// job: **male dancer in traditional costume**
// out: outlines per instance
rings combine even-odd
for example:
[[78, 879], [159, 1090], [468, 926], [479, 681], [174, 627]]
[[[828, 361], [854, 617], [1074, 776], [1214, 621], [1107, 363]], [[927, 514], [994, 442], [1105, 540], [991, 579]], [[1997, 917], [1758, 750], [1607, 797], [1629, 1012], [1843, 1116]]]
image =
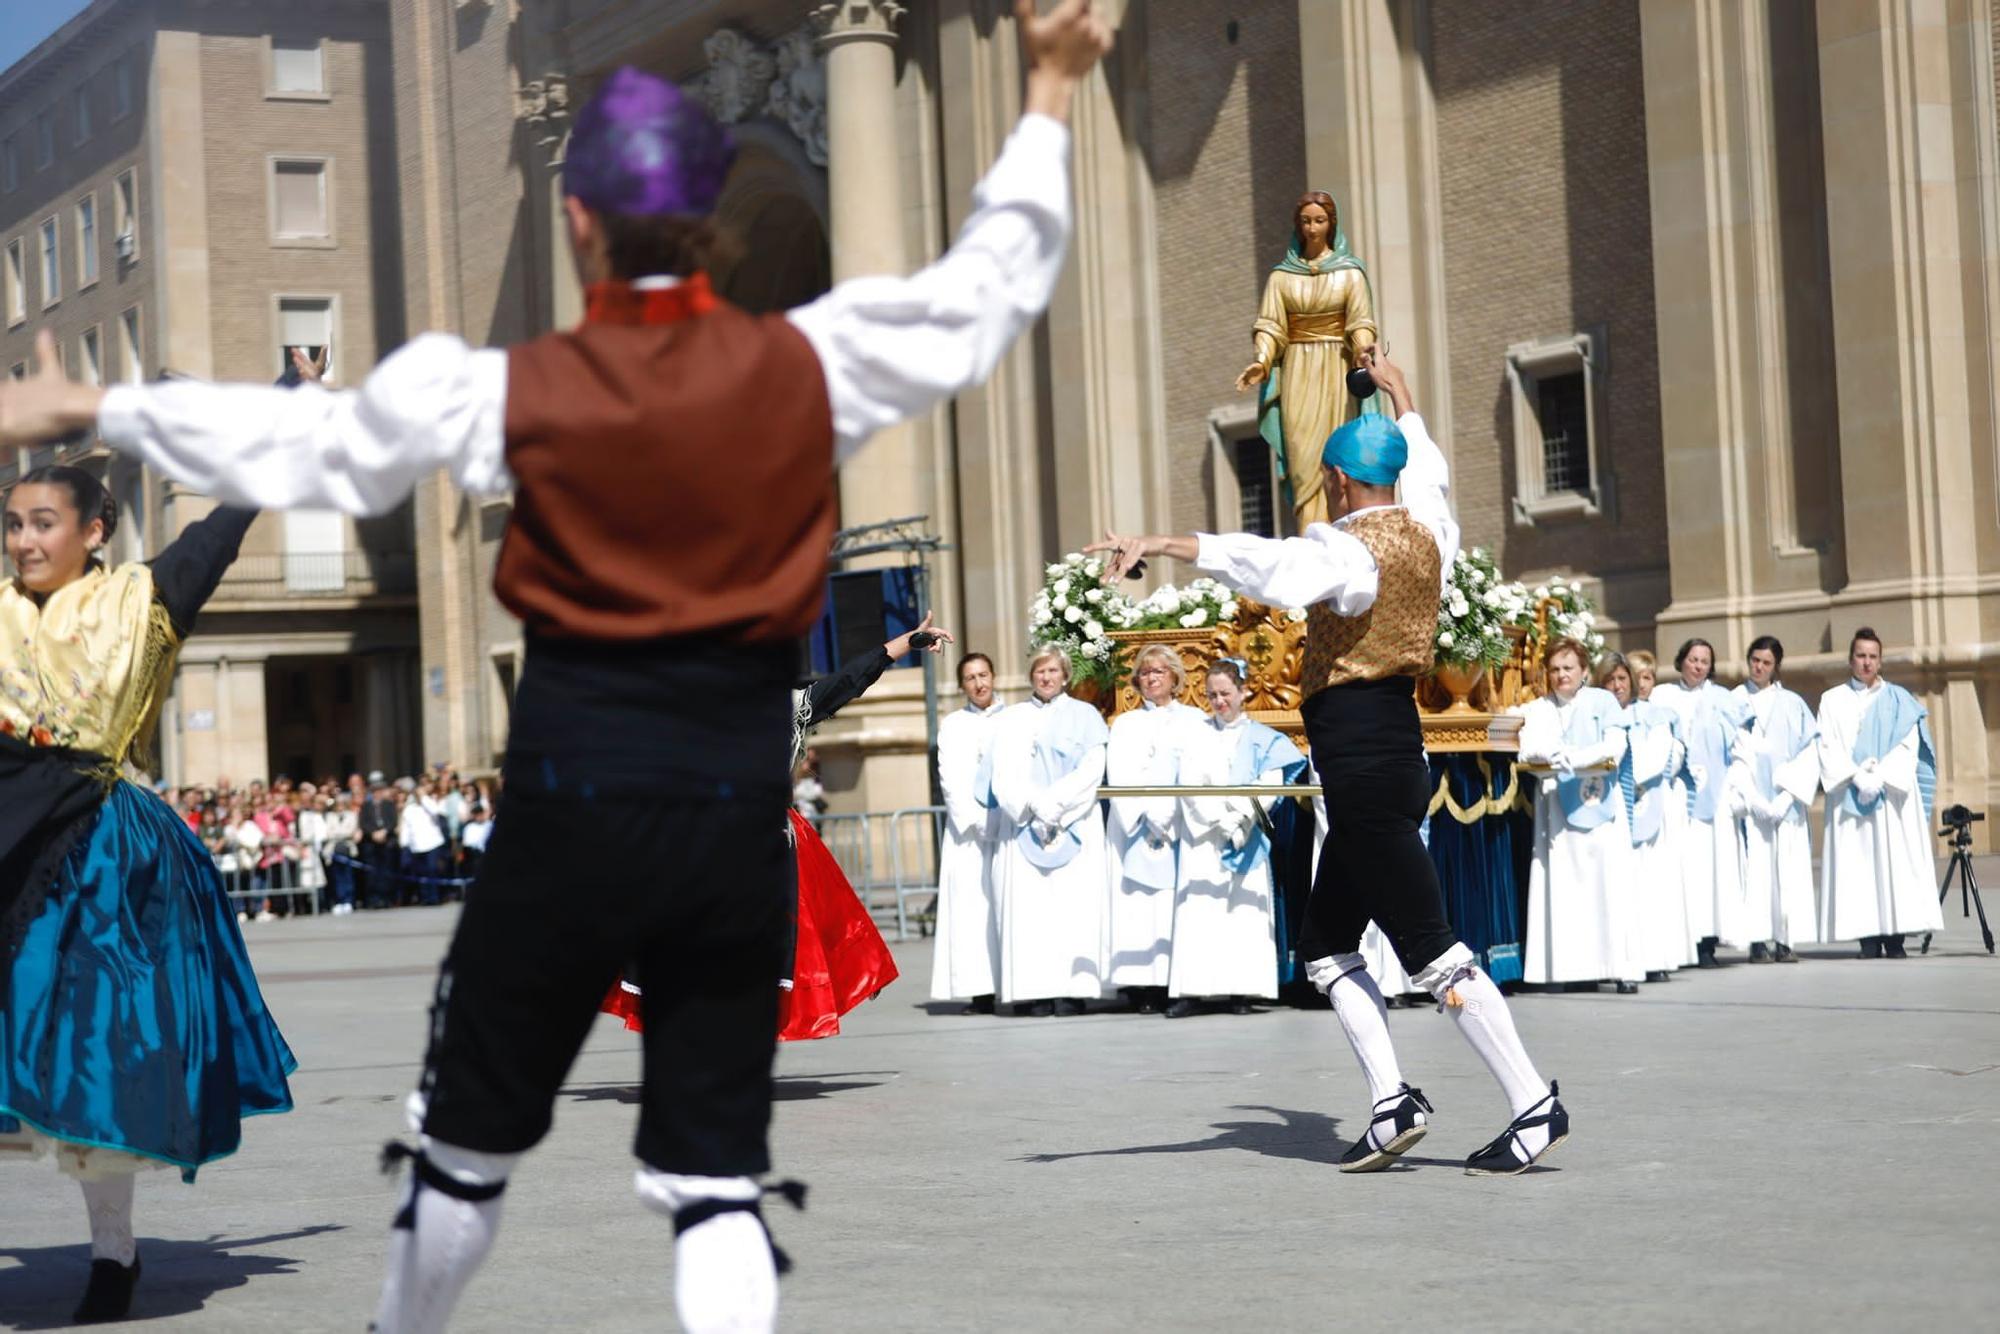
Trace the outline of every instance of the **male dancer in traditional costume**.
[[[1414, 981], [1436, 998], [1502, 1085], [1514, 1116], [1509, 1128], [1466, 1161], [1469, 1174], [1518, 1174], [1567, 1136], [1568, 1118], [1553, 1083], [1542, 1082], [1516, 1034], [1505, 1000], [1446, 922], [1436, 871], [1418, 832], [1432, 791], [1414, 699], [1415, 678], [1430, 669], [1439, 593], [1457, 548], [1458, 528], [1447, 506], [1447, 464], [1412, 405], [1401, 371], [1377, 354], [1364, 362], [1395, 405], [1397, 420], [1366, 413], [1333, 432], [1321, 456], [1334, 524], [1309, 524], [1303, 536], [1281, 540], [1242, 535], [1108, 537], [1088, 550], [1112, 553], [1107, 578], [1122, 576], [1148, 555], [1165, 555], [1191, 564], [1269, 605], [1309, 607], [1302, 715], [1331, 818], [1299, 948], [1313, 983], [1330, 998], [1371, 1087], [1372, 1122], [1341, 1160], [1342, 1171], [1379, 1171], [1423, 1137], [1431, 1105], [1402, 1079], [1386, 1023], [1386, 1006], [1359, 953], [1362, 930], [1371, 918], [1382, 927]], [[1399, 476], [1405, 504], [1395, 504]]]
[[1090, 0], [1064, 0], [1043, 17], [1022, 0], [1015, 7], [1027, 71], [1022, 121], [976, 194], [976, 207], [949, 253], [915, 277], [864, 277], [786, 316], [752, 317], [717, 299], [702, 271], [733, 144], [690, 96], [634, 69], [615, 72], [575, 120], [564, 169], [569, 238], [590, 297], [583, 325], [502, 351], [426, 334], [385, 359], [356, 392], [183, 384], [103, 390], [64, 381], [45, 345], [40, 376], [0, 387], [0, 443], [23, 444], [95, 425], [111, 446], [224, 503], [383, 513], [441, 467], [466, 491], [515, 495], [495, 588], [532, 641], [513, 711], [503, 811], [441, 974], [423, 1083], [422, 1151], [396, 1227], [377, 1327], [386, 1331], [438, 1330], [490, 1245], [513, 1164], [548, 1131], [555, 1096], [618, 968], [631, 961], [645, 990], [646, 1077], [637, 1147], [641, 1199], [675, 1220], [677, 1308], [688, 1331], [770, 1329], [777, 1309], [773, 1254], [756, 1210], [766, 1169], [776, 1011], [792, 881], [785, 838], [793, 645], [818, 614], [835, 511], [833, 468], [871, 435], [981, 381], [1050, 300], [1070, 234], [1067, 116], [1074, 91], [1111, 42]]

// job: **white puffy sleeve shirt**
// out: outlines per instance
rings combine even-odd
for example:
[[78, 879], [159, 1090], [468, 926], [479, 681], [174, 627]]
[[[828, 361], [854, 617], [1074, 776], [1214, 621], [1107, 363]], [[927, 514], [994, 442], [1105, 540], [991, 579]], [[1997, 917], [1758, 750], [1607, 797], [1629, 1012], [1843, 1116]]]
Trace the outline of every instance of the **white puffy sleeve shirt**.
[[[421, 334], [383, 360], [355, 390], [211, 384], [191, 381], [113, 387], [104, 396], [97, 427], [108, 444], [189, 487], [231, 505], [261, 508], [311, 507], [374, 515], [394, 508], [428, 473], [441, 468], [467, 493], [496, 494], [510, 489], [503, 439], [508, 363], [504, 349], [474, 348], [454, 335]], [[975, 207], [953, 245], [938, 261], [913, 275], [853, 278], [787, 315], [819, 355], [831, 408], [838, 462], [878, 432], [986, 379], [1009, 346], [1045, 310], [1061, 270], [1071, 229], [1068, 128], [1052, 118], [1025, 115], [974, 194]]]

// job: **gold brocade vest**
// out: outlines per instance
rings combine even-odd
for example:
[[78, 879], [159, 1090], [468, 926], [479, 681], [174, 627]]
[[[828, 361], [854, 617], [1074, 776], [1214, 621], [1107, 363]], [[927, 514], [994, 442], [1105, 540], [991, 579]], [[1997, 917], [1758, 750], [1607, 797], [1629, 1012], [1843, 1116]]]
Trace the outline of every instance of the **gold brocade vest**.
[[1404, 675], [1417, 677], [1432, 669], [1441, 582], [1441, 557], [1435, 535], [1401, 508], [1383, 508], [1357, 516], [1341, 527], [1368, 547], [1378, 566], [1378, 592], [1373, 606], [1356, 617], [1341, 617], [1326, 602], [1309, 607], [1306, 643], [1301, 670], [1301, 687], [1309, 695], [1327, 687]]
[[96, 567], [39, 603], [14, 579], [0, 585], [0, 731], [32, 745], [69, 747], [106, 756], [115, 765], [124, 760], [158, 714], [179, 641], [164, 607], [155, 600], [151, 567], [135, 562], [110, 572]]

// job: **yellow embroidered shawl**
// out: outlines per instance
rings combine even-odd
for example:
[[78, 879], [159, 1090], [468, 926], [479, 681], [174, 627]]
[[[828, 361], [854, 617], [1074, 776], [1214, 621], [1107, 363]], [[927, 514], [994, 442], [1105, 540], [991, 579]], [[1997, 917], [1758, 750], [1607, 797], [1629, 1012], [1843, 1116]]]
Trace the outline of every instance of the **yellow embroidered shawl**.
[[179, 641], [164, 607], [155, 599], [151, 567], [134, 562], [111, 572], [98, 567], [53, 593], [40, 606], [16, 580], [0, 585], [0, 731], [35, 745], [65, 746], [106, 756], [115, 764], [126, 759], [135, 742], [148, 732], [163, 700]]

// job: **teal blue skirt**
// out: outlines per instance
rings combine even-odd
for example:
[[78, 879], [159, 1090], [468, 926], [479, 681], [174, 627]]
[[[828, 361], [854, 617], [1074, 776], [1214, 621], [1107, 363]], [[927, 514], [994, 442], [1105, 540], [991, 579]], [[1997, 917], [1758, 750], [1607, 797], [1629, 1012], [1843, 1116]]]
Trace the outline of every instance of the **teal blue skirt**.
[[177, 1166], [189, 1182], [199, 1167], [237, 1150], [243, 1117], [292, 1109], [287, 1077], [297, 1064], [262, 999], [232, 907], [208, 851], [169, 807], [153, 794], [120, 781], [67, 855], [44, 903], [25, 929], [0, 1001], [0, 1134], [30, 1129], [57, 1140], [119, 1151]]

